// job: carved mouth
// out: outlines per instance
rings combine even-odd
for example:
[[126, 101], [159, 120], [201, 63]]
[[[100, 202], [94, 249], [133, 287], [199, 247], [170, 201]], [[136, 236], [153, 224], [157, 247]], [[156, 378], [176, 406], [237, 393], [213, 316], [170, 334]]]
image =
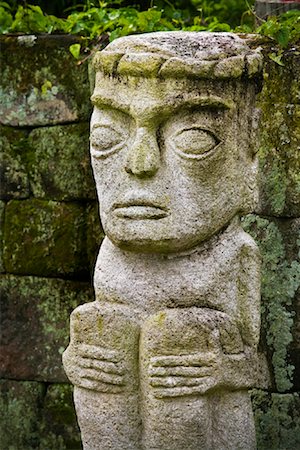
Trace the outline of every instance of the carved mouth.
[[112, 207], [115, 215], [120, 218], [139, 220], [152, 219], [160, 219], [165, 217], [169, 214], [166, 208], [153, 203], [146, 200], [133, 200], [122, 203], [116, 204]]

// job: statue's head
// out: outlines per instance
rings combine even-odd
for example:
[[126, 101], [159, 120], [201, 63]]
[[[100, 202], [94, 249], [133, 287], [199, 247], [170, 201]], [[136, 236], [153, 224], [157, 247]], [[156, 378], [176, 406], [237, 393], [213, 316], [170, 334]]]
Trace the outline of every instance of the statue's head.
[[105, 232], [114, 244], [125, 249], [141, 252], [176, 252], [189, 249], [209, 238], [223, 228], [237, 215], [252, 211], [256, 188], [256, 152], [255, 133], [256, 113], [254, 101], [257, 78], [261, 68], [261, 58], [258, 52], [250, 50], [239, 36], [227, 33], [209, 33], [165, 32], [119, 38], [97, 55], [95, 60], [96, 76], [95, 90], [92, 98], [94, 109], [91, 121], [91, 156], [100, 205], [100, 214]]

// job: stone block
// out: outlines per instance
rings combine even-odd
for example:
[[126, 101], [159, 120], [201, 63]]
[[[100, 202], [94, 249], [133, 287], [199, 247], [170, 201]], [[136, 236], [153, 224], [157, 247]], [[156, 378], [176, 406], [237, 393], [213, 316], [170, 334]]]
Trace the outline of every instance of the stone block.
[[32, 449], [39, 449], [74, 450], [81, 449], [80, 437], [75, 415], [72, 397], [72, 391], [70, 386], [66, 384], [51, 384], [47, 386], [43, 383], [33, 382], [24, 382], [8, 380], [0, 380], [0, 405], [1, 409], [0, 424], [1, 441], [0, 445], [1, 449], [19, 450]]
[[4, 263], [7, 272], [16, 274], [46, 276], [88, 277], [85, 237], [85, 207], [77, 203], [65, 203], [32, 199], [22, 201], [12, 200], [7, 204], [5, 217], [4, 234]]
[[23, 161], [22, 162], [22, 157], [26, 152], [27, 132], [13, 129], [9, 127], [0, 126], [0, 198], [4, 200], [8, 200], [13, 198], [20, 199], [29, 197], [30, 192], [29, 187], [29, 183], [27, 171]]
[[1, 71], [0, 94], [2, 101], [0, 123], [13, 126], [35, 126], [74, 122], [88, 119], [91, 110], [89, 98], [90, 94], [89, 88], [87, 64], [78, 65], [68, 49], [70, 45], [78, 42], [77, 37], [53, 35], [28, 35], [24, 36], [1, 36], [1, 59], [0, 63]]
[[257, 211], [261, 214], [275, 216], [300, 217], [300, 150], [299, 144], [300, 136], [300, 83], [299, 54], [291, 51], [283, 55], [284, 66], [282, 67], [271, 61], [266, 55], [263, 89], [259, 97], [258, 106], [262, 112], [260, 128], [261, 136], [261, 144], [259, 153], [260, 165], [259, 187], [260, 191], [260, 203]]
[[98, 204], [95, 202], [89, 204], [87, 208], [87, 249], [89, 265], [92, 274], [94, 269], [97, 257], [99, 252], [100, 246], [104, 237], [104, 233], [102, 227], [99, 214], [99, 209]]
[[29, 161], [29, 168], [31, 184], [33, 195], [37, 198], [45, 198], [53, 200], [94, 199], [96, 198], [95, 186], [90, 165], [89, 148], [89, 123], [81, 123], [69, 125], [49, 127], [43, 127], [33, 130], [29, 136], [29, 142], [31, 149]]
[[79, 429], [77, 424], [72, 395], [73, 388], [68, 384], [49, 384], [44, 400], [42, 416], [42, 425], [40, 433], [40, 448], [43, 449], [49, 448], [50, 449], [64, 449], [77, 450], [82, 449]]
[[3, 261], [3, 227], [4, 221], [5, 207], [5, 203], [2, 201], [0, 201], [0, 273], [4, 272], [5, 271]]
[[1, 412], [0, 419], [0, 431], [1, 441], [0, 445], [1, 449], [34, 449], [38, 448], [39, 438], [40, 411], [45, 393], [45, 387], [42, 383], [32, 382], [20, 382], [9, 380], [0, 380], [0, 408]]
[[252, 401], [256, 426], [257, 442], [257, 446], [258, 450], [279, 450], [277, 449], [294, 450], [300, 448], [300, 399], [298, 393], [282, 394], [271, 393], [258, 390], [253, 390], [252, 395]]
[[1, 356], [0, 363], [1, 377], [10, 378], [18, 380], [29, 380], [53, 382], [62, 382], [67, 380], [62, 367], [61, 355], [68, 343], [69, 331], [69, 315], [73, 308], [82, 303], [93, 301], [93, 292], [89, 283], [65, 281], [66, 280], [31, 277], [18, 277], [10, 275], [1, 275], [1, 298], [2, 302], [1, 325]]

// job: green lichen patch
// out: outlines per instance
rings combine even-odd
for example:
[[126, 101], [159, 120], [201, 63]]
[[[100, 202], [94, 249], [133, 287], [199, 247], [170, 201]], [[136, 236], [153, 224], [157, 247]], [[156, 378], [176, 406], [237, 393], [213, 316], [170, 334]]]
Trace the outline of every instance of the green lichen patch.
[[87, 248], [88, 260], [91, 273], [93, 272], [98, 254], [100, 246], [104, 237], [104, 233], [101, 224], [99, 214], [99, 208], [97, 202], [91, 202], [87, 208]]
[[0, 273], [4, 272], [5, 270], [3, 260], [3, 226], [4, 222], [5, 206], [5, 202], [1, 201], [0, 202]]
[[68, 123], [81, 120], [87, 120], [90, 113], [89, 88], [87, 64], [77, 65], [75, 60], [69, 51], [70, 44], [77, 42], [77, 38], [65, 36], [32, 36], [30, 46], [23, 36], [1, 36], [1, 60], [0, 95], [2, 102], [0, 118], [0, 123], [15, 126], [30, 126], [51, 124]]
[[252, 390], [252, 401], [256, 426], [257, 440], [257, 444], [258, 450], [295, 450], [300, 448], [300, 399], [299, 394], [282, 394], [270, 393], [258, 390]]
[[259, 212], [266, 215], [296, 217], [300, 216], [300, 108], [299, 104], [300, 96], [300, 80], [299, 61], [299, 53], [284, 55], [284, 66], [280, 67], [273, 61], [266, 58], [263, 89], [259, 97], [258, 105], [263, 113], [260, 127], [261, 133], [261, 146], [259, 154], [260, 164], [260, 175], [259, 179], [260, 189], [260, 201]]
[[4, 262], [7, 272], [17, 274], [48, 276], [73, 276], [88, 277], [87, 262], [85, 243], [85, 209], [82, 205], [75, 203], [63, 203], [33, 199], [21, 201], [13, 200], [7, 203], [4, 228]]
[[7, 380], [0, 380], [0, 408], [1, 412], [0, 417], [0, 449], [6, 450], [37, 449], [39, 444], [39, 431], [40, 409], [42, 404], [45, 391], [43, 384], [34, 382], [19, 382]]
[[26, 139], [28, 134], [25, 131], [15, 130], [11, 128], [0, 126], [0, 198], [4, 200], [8, 200], [13, 198], [20, 199], [29, 197], [30, 192], [29, 189], [29, 183], [27, 171], [25, 166], [23, 163], [21, 154], [26, 152], [27, 143]]
[[[72, 396], [72, 387], [67, 384], [54, 384], [48, 386], [44, 402], [43, 413], [43, 425], [41, 431], [41, 443], [43, 444], [43, 448], [68, 449], [72, 450], [81, 449], [80, 433], [77, 423]], [[53, 446], [53, 439], [55, 438], [57, 442]]]
[[293, 385], [294, 366], [288, 353], [293, 340], [294, 315], [293, 306], [295, 294], [300, 285], [299, 233], [288, 234], [284, 231], [294, 226], [292, 220], [287, 221], [269, 220], [258, 216], [250, 215], [243, 220], [244, 229], [251, 234], [258, 244], [262, 255], [262, 306], [263, 330], [266, 337], [267, 348], [272, 362], [275, 384], [280, 393], [290, 390]]
[[38, 128], [31, 132], [29, 138], [29, 142], [31, 149], [28, 167], [29, 169], [32, 190], [35, 197], [56, 200], [91, 199], [95, 199], [95, 185], [92, 174], [89, 153], [89, 123], [76, 124], [60, 126]]
[[2, 303], [1, 312], [1, 373], [2, 377], [25, 380], [48, 381], [58, 382], [67, 381], [62, 367], [61, 356], [68, 344], [69, 334], [69, 318], [71, 311], [80, 304], [93, 301], [93, 292], [90, 283], [65, 281], [64, 280], [33, 277], [19, 277], [8, 275], [1, 275], [1, 299]]

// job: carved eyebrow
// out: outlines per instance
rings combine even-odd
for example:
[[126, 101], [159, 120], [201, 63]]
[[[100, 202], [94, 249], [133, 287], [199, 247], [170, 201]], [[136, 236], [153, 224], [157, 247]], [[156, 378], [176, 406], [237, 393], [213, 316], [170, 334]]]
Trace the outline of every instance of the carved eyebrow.
[[[162, 116], [169, 115], [183, 108], [190, 107], [207, 107], [221, 109], [234, 109], [234, 104], [232, 101], [222, 98], [218, 96], [192, 96], [189, 98], [183, 99], [174, 99], [174, 103], [170, 105], [162, 104], [164, 105], [155, 105], [154, 107], [146, 108], [145, 113], [148, 117], [152, 115], [158, 115]], [[106, 106], [107, 107], [111, 107], [115, 109], [129, 114], [131, 109], [129, 104], [121, 104], [115, 99], [101, 92], [93, 94], [91, 98], [93, 105], [100, 107]]]

